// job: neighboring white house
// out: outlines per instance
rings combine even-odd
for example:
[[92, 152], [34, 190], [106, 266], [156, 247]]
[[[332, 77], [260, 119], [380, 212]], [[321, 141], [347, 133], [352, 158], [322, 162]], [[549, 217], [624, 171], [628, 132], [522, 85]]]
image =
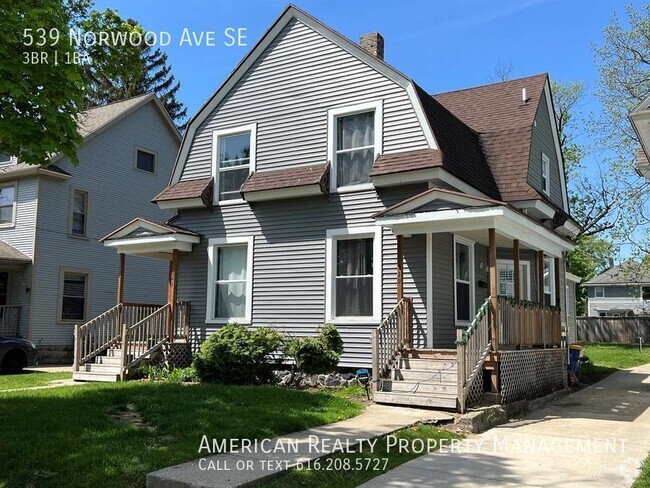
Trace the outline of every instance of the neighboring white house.
[[591, 317], [618, 317], [636, 315], [650, 315], [650, 277], [639, 271], [639, 266], [632, 262], [628, 262], [611, 268], [583, 284], [588, 291], [587, 314]]

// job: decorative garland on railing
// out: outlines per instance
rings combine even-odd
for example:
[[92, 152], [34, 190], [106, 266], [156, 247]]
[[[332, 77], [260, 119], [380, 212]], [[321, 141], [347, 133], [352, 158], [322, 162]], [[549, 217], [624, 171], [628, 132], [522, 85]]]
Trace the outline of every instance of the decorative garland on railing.
[[498, 295], [497, 298], [508, 302], [514, 305], [522, 306], [527, 309], [540, 309], [544, 310], [548, 309], [554, 311], [560, 311], [560, 307], [552, 305], [543, 305], [538, 302], [530, 301], [531, 300], [516, 299], [516, 298], [503, 295]]
[[479, 309], [475, 317], [472, 321], [467, 329], [463, 334], [462, 338], [456, 341], [456, 344], [467, 344], [468, 340], [474, 333], [479, 323], [490, 309], [491, 307], [491, 301], [489, 297], [488, 297]]

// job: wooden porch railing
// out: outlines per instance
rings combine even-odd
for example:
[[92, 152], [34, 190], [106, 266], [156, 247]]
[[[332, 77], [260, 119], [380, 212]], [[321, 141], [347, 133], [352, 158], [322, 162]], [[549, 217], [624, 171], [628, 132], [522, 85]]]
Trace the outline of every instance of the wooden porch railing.
[[21, 306], [11, 305], [7, 305], [3, 306], [0, 306], [0, 336], [16, 337], [20, 337], [20, 322]]
[[129, 371], [147, 356], [163, 345], [169, 338], [167, 334], [167, 325], [172, 308], [170, 303], [167, 304], [130, 327], [124, 324], [123, 329], [121, 347], [122, 351], [121, 358], [121, 380], [123, 380]]
[[410, 298], [402, 298], [377, 329], [372, 331], [372, 376], [373, 388], [377, 390], [380, 378], [384, 377], [389, 373], [395, 362], [402, 352], [404, 348], [410, 344], [411, 324], [411, 302]]
[[491, 350], [492, 345], [489, 335], [489, 312], [491, 308], [491, 299], [487, 298], [479, 310], [468, 328], [457, 342], [457, 352], [458, 366], [457, 370], [458, 380], [458, 401], [460, 413], [464, 413], [469, 402], [479, 399], [483, 392], [483, 381], [482, 372], [484, 363]]
[[177, 301], [175, 309], [175, 316], [174, 339], [189, 339], [190, 311], [190, 302], [185, 302]]
[[550, 347], [560, 346], [562, 339], [560, 308], [551, 306], [544, 306], [535, 302], [525, 301], [499, 295], [497, 310], [499, 329], [499, 345], [519, 347], [525, 346]]

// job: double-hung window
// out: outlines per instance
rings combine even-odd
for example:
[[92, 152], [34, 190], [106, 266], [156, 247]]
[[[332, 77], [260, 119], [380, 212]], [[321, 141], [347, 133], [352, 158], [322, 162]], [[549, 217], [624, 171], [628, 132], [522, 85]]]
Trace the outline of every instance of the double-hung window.
[[454, 242], [454, 267], [455, 289], [455, 311], [456, 323], [460, 325], [467, 325], [471, 320], [475, 314], [474, 299], [474, 255], [473, 242], [461, 238], [456, 236]]
[[595, 298], [604, 298], [605, 295], [603, 286], [597, 286], [594, 288], [594, 292]]
[[0, 185], [0, 226], [10, 226], [14, 224], [15, 218], [16, 196], [16, 184], [14, 183], [4, 185]]
[[72, 236], [81, 237], [85, 237], [87, 234], [88, 199], [88, 192], [77, 189], [73, 189], [71, 197], [71, 210], [69, 227], [69, 232]]
[[214, 163], [213, 173], [217, 190], [215, 194], [218, 201], [241, 200], [240, 188], [254, 170], [255, 162], [255, 149], [256, 127], [254, 124], [247, 126], [224, 130], [217, 130], [213, 132], [213, 141]]
[[326, 321], [352, 322], [365, 321], [372, 322], [380, 319], [381, 311], [381, 229], [365, 228], [333, 229], [327, 232], [326, 272], [328, 276], [326, 298]]
[[543, 274], [544, 294], [544, 303], [547, 305], [556, 305], [555, 286], [555, 273], [554, 258], [544, 258]]
[[[498, 295], [513, 297], [515, 296], [515, 281], [514, 260], [497, 260]], [[530, 266], [528, 262], [524, 261], [519, 264], [519, 299], [531, 300], [530, 287]]]
[[541, 162], [541, 177], [542, 189], [544, 193], [548, 195], [550, 192], [550, 159], [546, 154], [542, 153]]
[[243, 238], [210, 239], [208, 248], [209, 266], [208, 276], [207, 321], [213, 323], [226, 323], [230, 322], [245, 323], [250, 323], [251, 314], [253, 237], [241, 237]]
[[61, 321], [85, 321], [87, 317], [89, 278], [88, 272], [73, 270], [63, 270], [61, 278], [60, 312], [59, 316]]
[[382, 116], [382, 107], [381, 102], [372, 102], [351, 107], [330, 110], [329, 114], [330, 134], [330, 155], [328, 159], [332, 162], [332, 190], [370, 184], [370, 172], [376, 157], [381, 152]]

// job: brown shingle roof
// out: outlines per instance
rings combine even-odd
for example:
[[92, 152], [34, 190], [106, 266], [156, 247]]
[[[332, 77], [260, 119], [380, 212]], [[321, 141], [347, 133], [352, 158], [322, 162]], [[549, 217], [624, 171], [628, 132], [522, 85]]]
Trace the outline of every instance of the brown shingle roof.
[[248, 193], [258, 191], [272, 190], [302, 186], [319, 184], [324, 194], [328, 192], [327, 183], [329, 165], [326, 163], [318, 165], [305, 166], [269, 171], [262, 171], [252, 174], [241, 187], [241, 193]]
[[213, 178], [204, 178], [201, 179], [182, 181], [166, 188], [152, 199], [152, 202], [201, 198], [206, 206], [210, 207], [212, 203]]
[[441, 167], [443, 163], [442, 151], [431, 149], [423, 149], [389, 154], [380, 154], [377, 158], [370, 173], [370, 177], [378, 176], [400, 172]]
[[[534, 121], [547, 78], [546, 73], [534, 76], [462, 90], [432, 95], [434, 99], [438, 101], [468, 126], [478, 133], [483, 151], [502, 197], [506, 201], [540, 198], [539, 194], [527, 182], [527, 175], [530, 152], [531, 135]], [[529, 103], [522, 103], [522, 91], [525, 87]]]

